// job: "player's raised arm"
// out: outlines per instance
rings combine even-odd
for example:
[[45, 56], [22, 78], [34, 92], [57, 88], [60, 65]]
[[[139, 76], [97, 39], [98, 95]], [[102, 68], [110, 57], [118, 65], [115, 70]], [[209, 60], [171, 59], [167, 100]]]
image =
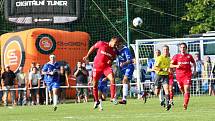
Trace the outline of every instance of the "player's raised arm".
[[89, 56], [97, 47], [98, 46], [100, 46], [98, 44], [100, 43], [98, 42], [92, 46], [89, 50], [86, 56], [83, 57], [83, 60], [86, 61], [86, 60]]

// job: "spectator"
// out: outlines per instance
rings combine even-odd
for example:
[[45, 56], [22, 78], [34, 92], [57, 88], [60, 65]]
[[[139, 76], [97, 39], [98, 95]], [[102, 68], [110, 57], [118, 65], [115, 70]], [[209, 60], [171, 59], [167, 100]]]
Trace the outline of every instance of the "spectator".
[[[205, 78], [203, 84], [202, 83], [203, 89], [203, 91], [206, 92], [209, 90], [209, 94], [210, 96], [212, 91], [211, 88], [212, 90], [211, 85], [211, 81], [213, 81], [209, 78], [212, 78], [212, 64], [211, 60], [209, 56], [206, 56], [204, 61], [203, 68], [204, 66], [203, 71], [203, 78]], [[209, 85], [209, 89], [208, 87]]]
[[10, 71], [10, 67], [11, 66], [7, 65], [5, 66], [5, 70], [2, 75], [2, 79], [1, 81], [2, 87], [4, 91], [4, 99], [5, 97], [4, 102], [4, 106], [8, 106], [8, 93], [9, 89], [10, 91], [11, 95], [12, 105], [16, 105], [15, 96], [15, 92], [14, 90], [10, 90], [10, 89], [13, 89], [14, 88], [16, 75], [15, 74], [11, 69]]
[[16, 76], [16, 80], [18, 81], [18, 88], [23, 88], [23, 90], [19, 90], [18, 93], [18, 105], [22, 106], [20, 105], [26, 105], [27, 101], [26, 103], [27, 99], [26, 101], [27, 97], [26, 98], [27, 94], [26, 96], [26, 90], [28, 86], [27, 76], [26, 73], [23, 72], [23, 67], [21, 67], [23, 66], [19, 67], [19, 71]]
[[53, 110], [56, 111], [57, 109], [58, 94], [58, 90], [60, 87], [59, 75], [58, 71], [59, 73], [59, 67], [60, 69], [59, 63], [56, 62], [56, 56], [53, 54], [52, 53], [49, 57], [50, 61], [43, 66], [42, 70], [42, 74], [46, 75], [45, 76], [44, 79], [46, 84], [49, 91], [50, 97], [52, 97], [52, 92], [53, 94]]
[[92, 70], [93, 68], [91, 64], [90, 64], [88, 59], [87, 58], [85, 62], [86, 66], [86, 70], [88, 71], [89, 76], [88, 77], [88, 81], [91, 81], [92, 79]]
[[34, 62], [32, 62], [30, 67], [29, 70], [29, 74], [33, 69], [35, 66], [36, 68], [36, 63]]
[[[76, 78], [76, 82], [77, 84], [75, 85], [80, 86], [87, 86], [88, 82], [88, 73], [85, 67], [82, 66], [82, 62], [80, 60], [77, 64], [77, 65], [74, 71], [74, 75]], [[81, 97], [82, 96], [86, 97], [84, 98], [87, 103], [88, 100], [86, 99], [87, 93], [87, 89], [80, 88], [76, 88], [77, 94], [77, 102], [80, 103]]]
[[32, 72], [30, 72], [29, 77], [29, 87], [31, 96], [32, 104], [33, 105], [37, 104], [38, 106], [39, 102], [39, 95], [40, 83], [41, 77], [40, 72], [39, 74], [36, 67], [33, 67], [32, 70]]
[[195, 53], [194, 59], [195, 59], [196, 66], [196, 70], [197, 76], [196, 74], [197, 78], [201, 78], [202, 76], [203, 66], [203, 62], [200, 58], [199, 53]]
[[[211, 88], [211, 93], [209, 90], [209, 95], [212, 95], [210, 94], [215, 95], [215, 82], [214, 78], [211, 82], [211, 86], [210, 84]], [[215, 62], [213, 65], [212, 73], [212, 77], [215, 78]]]
[[[65, 66], [60, 66], [60, 70], [59, 74], [60, 78], [60, 86], [68, 86], [69, 88], [70, 84], [69, 86], [68, 74], [64, 67]], [[59, 99], [61, 103], [65, 103], [66, 89], [62, 88], [61, 88], [59, 92], [60, 92], [60, 98]]]
[[[86, 59], [85, 62], [86, 66], [86, 70], [87, 70], [89, 75], [88, 78], [88, 86], [91, 86], [92, 84], [92, 72], [93, 66], [89, 63], [89, 59]], [[92, 88], [89, 87], [88, 90], [88, 95], [92, 94]]]
[[41, 71], [41, 66], [38, 62], [36, 65], [37, 71], [37, 73], [41, 75], [40, 83], [39, 94], [39, 103], [41, 104], [45, 104], [45, 97], [46, 99], [45, 94], [45, 87], [44, 76]]
[[[4, 92], [0, 91], [0, 104], [2, 104], [2, 99], [3, 93]], [[0, 79], [1, 81], [2, 70], [1, 66], [0, 69]], [[2, 89], [2, 86], [0, 84], [0, 89]]]

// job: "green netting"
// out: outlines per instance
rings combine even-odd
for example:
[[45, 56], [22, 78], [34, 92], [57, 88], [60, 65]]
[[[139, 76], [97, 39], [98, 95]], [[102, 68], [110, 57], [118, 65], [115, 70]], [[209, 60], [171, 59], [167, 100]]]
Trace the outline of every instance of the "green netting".
[[[128, 0], [129, 17], [130, 43], [135, 43], [135, 39], [156, 38], [173, 38], [182, 37], [185, 35], [189, 34], [191, 27], [200, 24], [201, 22], [190, 19], [183, 19], [188, 12], [186, 4], [192, 2], [192, 0]], [[103, 40], [107, 41], [114, 35], [122, 36], [125, 40], [127, 38], [126, 29], [126, 0], [85, 0], [86, 8], [82, 7], [82, 11], [85, 11], [84, 15], [80, 21], [69, 24], [55, 26], [51, 25], [45, 26], [51, 28], [63, 29], [71, 31], [83, 31], [88, 32], [91, 36], [90, 46], [98, 40]], [[16, 31], [18, 30], [16, 26], [9, 24], [5, 21], [2, 10], [2, 0], [0, 0], [0, 8], [1, 12], [0, 23], [0, 34], [11, 31]], [[132, 26], [132, 20], [136, 17], [141, 17], [143, 20], [143, 26], [136, 28]], [[210, 10], [213, 12], [213, 9]]]

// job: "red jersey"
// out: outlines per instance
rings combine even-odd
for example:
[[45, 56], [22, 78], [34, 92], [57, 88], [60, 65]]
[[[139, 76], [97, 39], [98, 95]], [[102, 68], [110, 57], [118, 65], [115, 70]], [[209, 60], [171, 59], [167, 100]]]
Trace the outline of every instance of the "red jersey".
[[113, 65], [111, 63], [116, 57], [116, 53], [117, 55], [116, 49], [109, 46], [108, 42], [104, 42], [100, 41], [98, 42], [93, 46], [96, 48], [98, 48], [97, 54], [95, 58], [94, 59], [94, 68], [98, 70], [102, 69], [101, 70], [108, 66], [109, 66]]
[[191, 64], [191, 63], [195, 63], [195, 61], [192, 56], [193, 55], [187, 54], [182, 55], [184, 54], [176, 54], [173, 58], [172, 60], [174, 65], [176, 65], [181, 64], [179, 68], [176, 68], [176, 76], [190, 75], [190, 76], [192, 75]]

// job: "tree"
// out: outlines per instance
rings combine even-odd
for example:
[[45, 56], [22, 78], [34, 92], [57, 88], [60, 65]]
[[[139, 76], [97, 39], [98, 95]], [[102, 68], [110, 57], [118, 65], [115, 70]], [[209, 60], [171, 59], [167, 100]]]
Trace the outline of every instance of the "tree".
[[192, 27], [190, 29], [190, 33], [194, 34], [199, 33], [205, 32], [209, 31], [214, 30], [215, 22], [215, 0], [194, 0], [191, 2], [186, 4], [188, 12], [186, 14], [183, 18], [183, 20], [194, 21], [196, 22], [194, 23], [193, 21]]

